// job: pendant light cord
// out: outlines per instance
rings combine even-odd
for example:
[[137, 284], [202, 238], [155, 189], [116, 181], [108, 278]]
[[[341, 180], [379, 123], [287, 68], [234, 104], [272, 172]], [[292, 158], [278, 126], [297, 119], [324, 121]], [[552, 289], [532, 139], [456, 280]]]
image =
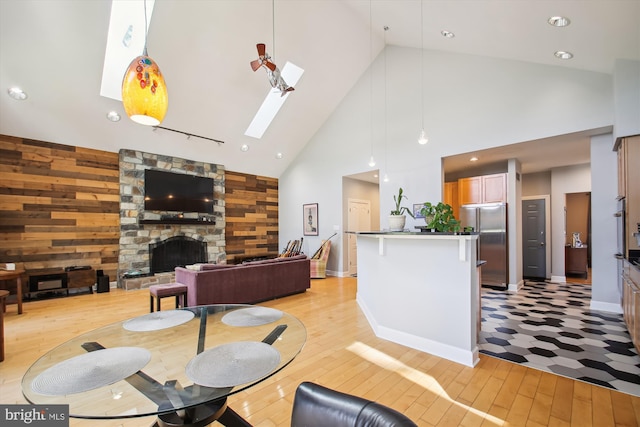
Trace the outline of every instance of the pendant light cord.
[[144, 15], [145, 23], [144, 32], [145, 36], [144, 41], [143, 56], [148, 56], [147, 51], [147, 40], [148, 30], [147, 11], [146, 0], [143, 0], [144, 10]]
[[272, 51], [272, 58], [275, 62], [275, 12], [275, 0], [272, 0]]
[[386, 33], [389, 29], [388, 25], [383, 27], [384, 31], [384, 115], [385, 113], [384, 128], [385, 142], [384, 146], [385, 168], [385, 179], [387, 176], [387, 141], [388, 137], [387, 130], [387, 108], [388, 110], [387, 101], [387, 54]]
[[424, 131], [424, 38], [423, 33], [424, 29], [423, 18], [423, 0], [420, 0], [421, 4], [421, 69], [421, 76], [420, 74], [421, 82], [421, 117], [422, 131]]
[[370, 162], [373, 163], [373, 101], [373, 90], [374, 86], [373, 81], [373, 39], [372, 34], [373, 30], [372, 25], [372, 0], [369, 1], [370, 23], [370, 85], [370, 132], [371, 158]]

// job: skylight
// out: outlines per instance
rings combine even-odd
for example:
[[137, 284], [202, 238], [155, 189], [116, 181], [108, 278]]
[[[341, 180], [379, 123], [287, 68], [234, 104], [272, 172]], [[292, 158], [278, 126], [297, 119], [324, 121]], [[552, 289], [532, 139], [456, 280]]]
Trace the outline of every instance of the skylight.
[[[122, 81], [124, 74], [132, 60], [143, 53], [145, 41], [145, 0], [113, 0], [112, 3], [103, 70], [100, 95], [106, 97], [121, 101]], [[147, 28], [151, 20], [152, 13], [154, 8], [155, 0], [146, 0]]]
[[[272, 88], [267, 95], [261, 106], [244, 134], [254, 138], [260, 139], [273, 120], [285, 101], [292, 92], [287, 92], [283, 97], [278, 89]], [[303, 69], [287, 61], [281, 71], [281, 75], [285, 82], [291, 87], [295, 87], [304, 72]]]

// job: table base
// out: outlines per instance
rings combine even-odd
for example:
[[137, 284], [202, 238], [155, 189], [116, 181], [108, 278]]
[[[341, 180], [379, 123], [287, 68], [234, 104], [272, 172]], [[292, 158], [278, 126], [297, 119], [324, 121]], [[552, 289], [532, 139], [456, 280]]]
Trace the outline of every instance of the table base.
[[159, 415], [152, 427], [203, 427], [209, 425], [215, 421], [217, 421], [221, 424], [228, 427], [251, 427], [251, 425], [233, 410], [227, 406], [226, 399], [211, 402], [187, 409]]

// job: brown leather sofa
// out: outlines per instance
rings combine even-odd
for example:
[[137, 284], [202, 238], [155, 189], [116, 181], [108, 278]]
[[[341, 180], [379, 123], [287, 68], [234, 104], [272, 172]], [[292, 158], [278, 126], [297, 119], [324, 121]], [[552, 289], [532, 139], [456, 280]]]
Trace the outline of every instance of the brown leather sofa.
[[176, 267], [175, 272], [175, 281], [188, 286], [187, 294], [188, 306], [229, 303], [242, 303], [251, 304], [303, 292], [310, 287], [310, 262], [306, 255], [249, 262], [239, 265], [217, 264], [202, 264], [188, 268]]

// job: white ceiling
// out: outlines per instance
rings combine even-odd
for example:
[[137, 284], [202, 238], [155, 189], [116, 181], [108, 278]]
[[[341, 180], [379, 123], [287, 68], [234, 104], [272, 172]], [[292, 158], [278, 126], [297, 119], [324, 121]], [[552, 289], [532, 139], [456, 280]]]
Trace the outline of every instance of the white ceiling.
[[[420, 0], [261, 0], [156, 0], [147, 43], [150, 56], [158, 62], [168, 85], [170, 107], [162, 126], [193, 134], [223, 140], [224, 144], [143, 127], [127, 119], [119, 102], [99, 96], [111, 2], [99, 0], [0, 0], [0, 133], [53, 142], [116, 151], [127, 148], [222, 164], [234, 171], [278, 177], [321, 126], [384, 46], [383, 25], [391, 27], [386, 36], [387, 44], [439, 50], [519, 60], [612, 74], [615, 58], [640, 59], [640, 0], [423, 0], [423, 40], [420, 36]], [[263, 69], [253, 73], [248, 63], [256, 57], [255, 44], [263, 41], [279, 66], [288, 60], [305, 69], [304, 76], [260, 141], [243, 135], [270, 87]], [[552, 157], [539, 148], [532, 153], [525, 144], [482, 153], [484, 159], [515, 155], [521, 159], [524, 172], [588, 161], [588, 135], [572, 135], [543, 142], [555, 151]], [[571, 18], [571, 26], [561, 29], [551, 27], [545, 20], [555, 14]], [[5, 94], [10, 86], [20, 86], [30, 95], [26, 101], [14, 101]], [[576, 56], [570, 61], [560, 61], [553, 56], [555, 50], [569, 50]], [[110, 123], [104, 116], [111, 110], [116, 110], [124, 117], [119, 123]], [[445, 160], [446, 168], [458, 168], [467, 155]], [[453, 31], [457, 37], [448, 40], [439, 34], [442, 29]], [[242, 144], [250, 145], [249, 152], [240, 151]], [[282, 152], [284, 159], [276, 159], [276, 152]]]

